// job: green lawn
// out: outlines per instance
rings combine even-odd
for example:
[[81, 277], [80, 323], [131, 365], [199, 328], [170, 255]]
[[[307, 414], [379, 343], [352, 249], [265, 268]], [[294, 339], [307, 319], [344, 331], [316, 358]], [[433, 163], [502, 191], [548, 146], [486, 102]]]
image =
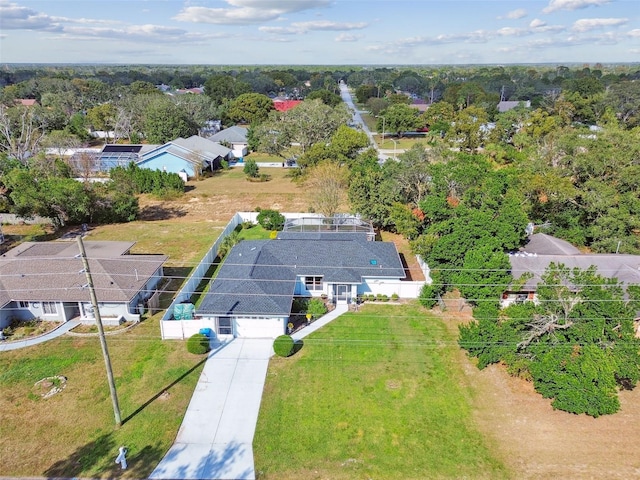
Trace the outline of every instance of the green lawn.
[[459, 351], [453, 336], [440, 321], [418, 306], [364, 305], [360, 312], [346, 314], [305, 340], [302, 350], [291, 358], [273, 358], [269, 368], [254, 444], [256, 468], [260, 479], [288, 479], [309, 478], [354, 479], [508, 478], [509, 474], [503, 464], [493, 456], [491, 447], [474, 426], [470, 404], [471, 393], [467, 386], [458, 359]]

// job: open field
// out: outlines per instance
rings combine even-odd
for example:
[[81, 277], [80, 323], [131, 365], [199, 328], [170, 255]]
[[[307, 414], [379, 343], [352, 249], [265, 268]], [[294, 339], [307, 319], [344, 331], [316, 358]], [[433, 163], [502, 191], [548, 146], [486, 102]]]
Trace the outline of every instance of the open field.
[[399, 479], [455, 478], [509, 478], [507, 470], [492, 452], [495, 446], [477, 430], [471, 406], [471, 393], [459, 362], [455, 338], [439, 320], [415, 304], [400, 306], [364, 305], [359, 312], [346, 314], [306, 339], [300, 352], [289, 358], [274, 358], [270, 364], [254, 444], [256, 467], [260, 479], [345, 479], [362, 478]]

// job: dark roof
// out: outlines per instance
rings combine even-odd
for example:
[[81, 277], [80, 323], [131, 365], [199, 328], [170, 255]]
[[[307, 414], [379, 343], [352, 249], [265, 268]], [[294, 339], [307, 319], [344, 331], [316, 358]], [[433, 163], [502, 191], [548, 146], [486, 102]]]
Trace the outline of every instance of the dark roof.
[[[90, 302], [90, 297], [87, 282], [77, 242], [56, 241], [52, 242], [26, 242], [0, 256], [0, 306], [6, 305], [10, 301], [47, 301]], [[84, 245], [98, 301], [123, 303], [132, 300], [168, 258], [163, 255], [128, 255], [133, 242], [85, 241]]]
[[242, 241], [232, 249], [222, 265], [207, 294], [198, 309], [198, 314], [231, 315], [289, 315], [297, 276], [322, 276], [326, 283], [360, 284], [364, 277], [393, 278], [405, 278], [405, 272], [394, 243], [367, 241], [365, 234], [316, 234], [292, 234], [280, 239], [268, 240]]

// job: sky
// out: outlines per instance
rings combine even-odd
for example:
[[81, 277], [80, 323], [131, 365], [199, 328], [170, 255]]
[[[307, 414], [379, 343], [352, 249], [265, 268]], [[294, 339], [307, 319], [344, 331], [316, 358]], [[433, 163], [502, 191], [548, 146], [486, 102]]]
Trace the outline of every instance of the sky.
[[101, 63], [134, 64], [279, 65], [374, 65], [576, 63], [582, 64], [640, 62], [640, 0], [411, 0], [0, 0], [0, 63]]

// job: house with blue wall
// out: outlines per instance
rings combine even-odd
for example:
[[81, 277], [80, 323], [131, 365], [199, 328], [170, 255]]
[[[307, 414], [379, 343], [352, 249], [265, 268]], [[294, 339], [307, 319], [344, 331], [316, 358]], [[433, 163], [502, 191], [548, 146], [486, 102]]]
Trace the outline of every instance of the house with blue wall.
[[208, 170], [213, 171], [220, 168], [222, 160], [229, 161], [232, 157], [232, 150], [220, 144], [195, 135], [186, 139], [179, 138], [158, 147], [141, 155], [137, 163], [140, 168], [144, 168], [181, 174], [187, 177], [195, 177]]

